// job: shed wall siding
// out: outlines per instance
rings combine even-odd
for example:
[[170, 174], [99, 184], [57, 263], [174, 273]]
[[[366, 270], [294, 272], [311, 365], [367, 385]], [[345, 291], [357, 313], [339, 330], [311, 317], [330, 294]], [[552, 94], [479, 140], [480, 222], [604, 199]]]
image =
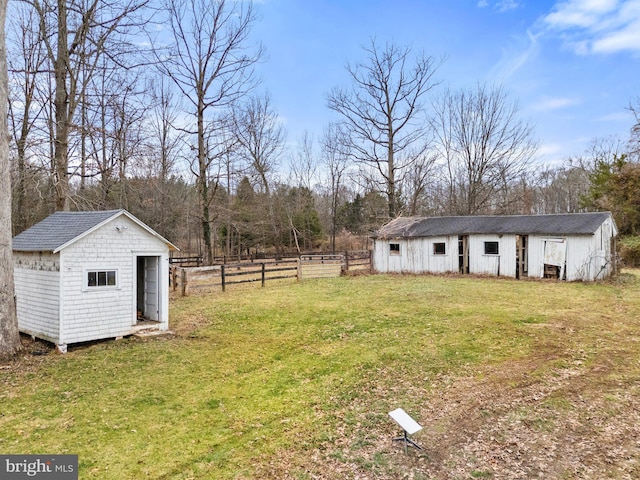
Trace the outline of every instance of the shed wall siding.
[[60, 276], [60, 260], [58, 255], [40, 252], [19, 252], [14, 254], [14, 276], [17, 314], [19, 330], [25, 333], [32, 334], [52, 342], [57, 343], [59, 339]]
[[[65, 343], [73, 343], [97, 339], [126, 335], [136, 322], [136, 255], [160, 256], [160, 286], [164, 303], [168, 294], [168, 248], [164, 243], [144, 230], [124, 216], [120, 216], [83, 238], [62, 250], [62, 292], [64, 317], [63, 322], [63, 338]], [[87, 270], [117, 270], [117, 287], [86, 287]], [[126, 227], [117, 232], [116, 227]], [[164, 311], [164, 322], [166, 325], [166, 311]]]
[[[503, 276], [512, 277], [516, 277], [516, 235], [470, 235], [468, 240], [469, 250], [469, 273], [473, 274]], [[498, 242], [498, 255], [493, 255], [485, 254], [485, 242]]]
[[[458, 247], [458, 239], [454, 236], [445, 236], [441, 237], [433, 237], [409, 239], [375, 240], [373, 251], [373, 264], [376, 271], [383, 273], [444, 273], [457, 271]], [[434, 254], [434, 243], [445, 243], [445, 254]], [[400, 245], [400, 254], [390, 253], [390, 246], [393, 242]]]
[[604, 251], [599, 248], [599, 240], [597, 234], [592, 236], [581, 236], [569, 237], [567, 245], [567, 272], [566, 276], [569, 281], [577, 280], [592, 281], [602, 277], [602, 272], [601, 267], [605, 265]]
[[529, 276], [542, 278], [544, 274], [544, 256], [545, 242], [562, 240], [566, 241], [566, 281], [592, 281], [608, 277], [612, 272], [612, 259], [610, 240], [610, 234], [599, 229], [594, 235], [575, 235], [564, 237], [542, 236], [529, 236]]

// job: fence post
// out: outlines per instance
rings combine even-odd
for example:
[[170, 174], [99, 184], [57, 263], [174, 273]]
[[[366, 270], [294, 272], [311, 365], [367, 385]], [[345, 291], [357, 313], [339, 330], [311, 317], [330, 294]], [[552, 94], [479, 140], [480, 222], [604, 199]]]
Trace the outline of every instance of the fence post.
[[187, 270], [183, 268], [181, 270], [181, 295], [183, 296], [187, 296], [188, 292], [187, 287], [188, 282], [187, 277]]
[[177, 291], [178, 275], [178, 267], [173, 267], [173, 290], [174, 292]]
[[348, 251], [345, 251], [344, 255], [345, 263], [344, 262], [345, 268], [345, 272], [348, 272], [349, 270], [349, 256]]
[[302, 261], [301, 257], [298, 257], [297, 262], [297, 280], [299, 283], [302, 279]]
[[220, 266], [221, 270], [221, 287], [223, 292], [225, 292], [226, 288], [225, 279], [225, 266], [224, 264]]
[[261, 264], [261, 285], [264, 289], [265, 283], [265, 264], [263, 261]]

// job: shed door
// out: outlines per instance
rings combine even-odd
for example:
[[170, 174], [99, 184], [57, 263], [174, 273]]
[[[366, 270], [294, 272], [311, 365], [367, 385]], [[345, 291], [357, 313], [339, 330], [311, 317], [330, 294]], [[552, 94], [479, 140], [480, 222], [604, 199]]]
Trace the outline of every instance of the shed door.
[[159, 321], [159, 307], [160, 301], [159, 294], [159, 257], [155, 256], [138, 257], [137, 266], [138, 264], [138, 273], [137, 304], [143, 318], [150, 320]]
[[528, 235], [517, 235], [516, 238], [516, 278], [521, 278], [528, 277]]
[[458, 244], [459, 266], [459, 273], [465, 274], [469, 274], [469, 254], [468, 235], [458, 236]]
[[562, 239], [550, 239], [545, 241], [544, 254], [544, 269], [543, 276], [548, 277], [561, 279], [564, 278], [565, 273], [566, 255], [566, 242]]

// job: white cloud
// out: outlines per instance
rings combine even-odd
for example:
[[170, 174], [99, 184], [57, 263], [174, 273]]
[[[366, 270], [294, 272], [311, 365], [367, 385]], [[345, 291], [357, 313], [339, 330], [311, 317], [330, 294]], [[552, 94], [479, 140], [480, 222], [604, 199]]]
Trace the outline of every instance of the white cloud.
[[563, 153], [564, 147], [561, 143], [543, 143], [539, 146], [537, 154], [543, 157], [550, 157], [557, 156], [562, 153]]
[[566, 46], [579, 54], [584, 55], [594, 53], [615, 53], [625, 51], [633, 51], [640, 52], [640, 0], [569, 0], [557, 4], [551, 13], [544, 17], [543, 23], [549, 30], [561, 33]]
[[592, 46], [593, 52], [600, 53], [613, 53], [626, 50], [636, 51], [640, 51], [640, 20], [638, 20], [617, 31], [605, 35], [593, 41]]
[[581, 102], [575, 98], [561, 97], [546, 97], [532, 106], [533, 109], [539, 111], [549, 111], [556, 110], [579, 104]]
[[502, 0], [497, 2], [495, 7], [498, 12], [504, 12], [516, 9], [520, 6], [520, 3], [516, 0]]
[[619, 0], [571, 0], [556, 5], [554, 11], [545, 17], [545, 22], [552, 27], [560, 29], [576, 27], [587, 28], [597, 25], [603, 16], [615, 10]]
[[[505, 12], [519, 8], [521, 4], [519, 0], [498, 0], [494, 5], [493, 9], [501, 13]], [[480, 8], [484, 8], [489, 6], [488, 0], [478, 0], [477, 7]]]
[[501, 60], [493, 69], [490, 75], [497, 78], [500, 83], [515, 74], [521, 67], [527, 63], [529, 59], [537, 54], [538, 50], [538, 36], [531, 31], [527, 31], [526, 39], [522, 39], [518, 48], [510, 51], [505, 50]]
[[620, 111], [604, 115], [596, 119], [596, 121], [608, 123], [610, 122], [617, 123], [629, 123], [633, 118], [631, 113], [627, 111]]
[[560, 143], [558, 142], [544, 142], [540, 144], [537, 152], [538, 162], [539, 164], [543, 164], [551, 167], [556, 165], [559, 166], [564, 164], [567, 158], [570, 158], [573, 154], [576, 146], [574, 141]]

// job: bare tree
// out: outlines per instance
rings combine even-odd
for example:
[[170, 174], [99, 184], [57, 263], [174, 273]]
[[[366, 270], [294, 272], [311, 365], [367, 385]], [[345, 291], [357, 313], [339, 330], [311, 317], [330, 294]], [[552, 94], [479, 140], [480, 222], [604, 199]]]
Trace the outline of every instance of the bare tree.
[[11, 210], [11, 186], [9, 146], [9, 135], [7, 119], [8, 88], [7, 64], [5, 34], [5, 25], [7, 5], [7, 0], [0, 0], [0, 357], [10, 356], [14, 355], [21, 349], [15, 305], [13, 266]]
[[479, 85], [473, 90], [447, 91], [434, 105], [435, 114], [432, 124], [437, 138], [436, 142], [439, 152], [445, 163], [446, 177], [449, 189], [449, 213], [469, 215], [499, 211], [505, 206], [499, 201], [497, 193], [516, 181], [529, 165], [537, 150], [532, 128], [527, 122], [519, 118], [519, 109], [516, 103], [512, 102], [501, 87], [493, 88]]
[[293, 181], [295, 186], [302, 187], [312, 190], [316, 171], [315, 158], [313, 147], [313, 137], [306, 129], [299, 138], [297, 151], [290, 157], [290, 168]]
[[[80, 158], [81, 194], [76, 201], [93, 203], [100, 208], [129, 208], [127, 172], [137, 166], [135, 161], [142, 158], [147, 132], [143, 132], [144, 120], [149, 111], [149, 98], [144, 93], [143, 83], [137, 70], [130, 72], [110, 68], [104, 64], [89, 81], [83, 93], [83, 100], [81, 105], [80, 144]], [[85, 189], [85, 179], [98, 178], [98, 188], [89, 193], [101, 193], [97, 198], [82, 194]]]
[[283, 152], [286, 138], [286, 133], [272, 105], [269, 94], [264, 95], [252, 97], [242, 106], [236, 108], [234, 115], [234, 133], [240, 148], [241, 154], [245, 156], [259, 183], [263, 192], [269, 197], [271, 177]]
[[411, 169], [426, 147], [427, 123], [423, 115], [422, 99], [436, 84], [434, 77], [437, 67], [433, 58], [420, 54], [412, 61], [410, 48], [403, 48], [388, 43], [383, 50], [372, 40], [370, 46], [363, 48], [368, 58], [354, 66], [346, 65], [352, 84], [350, 88], [334, 88], [328, 96], [328, 107], [341, 115], [349, 143], [350, 153], [355, 160], [369, 167], [373, 174], [372, 178], [388, 198], [388, 215], [393, 219], [399, 212], [399, 194], [398, 184], [402, 182], [404, 174]]
[[53, 171], [55, 187], [55, 205], [57, 210], [68, 210], [70, 192], [69, 173], [69, 144], [74, 125], [74, 118], [88, 83], [87, 80], [93, 76], [103, 57], [107, 57], [119, 67], [124, 68], [124, 58], [130, 59], [135, 57], [124, 38], [128, 35], [135, 35], [144, 21], [134, 17], [150, 0], [27, 0], [33, 5], [38, 17], [41, 38], [45, 46], [49, 61], [53, 65], [54, 101], [55, 120], [53, 124], [54, 132], [54, 152]]
[[422, 215], [428, 214], [433, 209], [433, 205], [428, 205], [427, 194], [430, 186], [433, 186], [436, 177], [437, 165], [437, 153], [426, 149], [422, 154], [416, 157], [411, 170], [406, 173], [405, 191], [407, 214], [411, 216]]
[[168, 87], [163, 76], [157, 82], [153, 82], [148, 86], [151, 91], [154, 105], [149, 117], [149, 139], [147, 143], [147, 178], [152, 179], [155, 183], [154, 195], [157, 199], [154, 203], [157, 209], [156, 224], [160, 233], [166, 237], [169, 230], [170, 219], [172, 215], [172, 202], [176, 202], [171, 196], [171, 177], [176, 167], [176, 160], [182, 140], [175, 127], [178, 116], [178, 108], [173, 94]]
[[322, 154], [323, 160], [328, 172], [330, 204], [329, 211], [331, 226], [330, 231], [332, 252], [335, 252], [336, 246], [336, 238], [338, 226], [338, 211], [340, 204], [341, 193], [344, 187], [344, 178], [349, 167], [348, 141], [345, 137], [345, 133], [341, 128], [339, 124], [330, 124], [325, 128], [321, 142]]
[[592, 172], [597, 169], [600, 164], [612, 164], [615, 160], [628, 152], [626, 143], [624, 139], [616, 134], [604, 137], [598, 137], [591, 140], [585, 153], [585, 155], [579, 158], [579, 163], [587, 172]]
[[166, 182], [175, 166], [175, 157], [179, 147], [180, 139], [177, 134], [176, 123], [178, 116], [178, 111], [174, 95], [162, 77], [157, 82], [153, 82], [149, 86], [152, 92], [154, 107], [151, 112], [151, 116], [150, 121], [154, 147], [156, 147], [159, 162], [154, 162], [155, 172], [161, 183]]
[[630, 103], [628, 109], [634, 117], [634, 123], [630, 130], [629, 149], [629, 154], [635, 157], [636, 161], [640, 158], [640, 97], [636, 97], [635, 103]]
[[[195, 120], [195, 128], [185, 128], [186, 133], [196, 135], [196, 166], [193, 170], [196, 176], [196, 185], [200, 202], [202, 231], [207, 262], [212, 262], [213, 253], [210, 206], [212, 195], [210, 187], [210, 169], [213, 163], [212, 150], [207, 147], [207, 137], [216, 132], [207, 128], [207, 122], [222, 110], [231, 105], [255, 86], [252, 67], [261, 58], [262, 48], [249, 49], [247, 45], [251, 26], [255, 20], [255, 13], [251, 2], [236, 2], [232, 0], [167, 0], [167, 9], [172, 38], [172, 43], [167, 58], [161, 51], [157, 54], [161, 71], [170, 78], [180, 91], [190, 108]], [[227, 153], [222, 149], [219, 154]]]
[[271, 196], [272, 175], [284, 149], [286, 133], [272, 105], [268, 93], [261, 96], [251, 97], [246, 103], [235, 110], [233, 118], [234, 134], [239, 147], [238, 154], [244, 157], [260, 187], [267, 209], [267, 216], [276, 249], [279, 252], [281, 245], [281, 224], [278, 219]]
[[589, 172], [584, 168], [585, 160], [581, 158], [575, 159], [569, 158], [561, 166], [548, 166], [536, 171], [532, 184], [535, 197], [531, 200], [531, 204], [534, 211], [528, 213], [546, 214], [563, 213], [576, 213], [584, 210], [581, 204], [581, 200], [589, 192]]
[[33, 131], [43, 112], [44, 105], [38, 101], [38, 80], [39, 74], [45, 67], [47, 59], [46, 53], [39, 39], [39, 33], [34, 27], [37, 23], [33, 10], [24, 4], [18, 4], [13, 6], [14, 14], [11, 23], [13, 46], [9, 59], [9, 70], [12, 76], [12, 82], [14, 87], [11, 92], [12, 97], [9, 103], [9, 117], [12, 137], [16, 148], [16, 166], [15, 187], [16, 191], [14, 208], [15, 216], [14, 221], [18, 233], [26, 228], [27, 181], [28, 159], [32, 145], [35, 141]]

